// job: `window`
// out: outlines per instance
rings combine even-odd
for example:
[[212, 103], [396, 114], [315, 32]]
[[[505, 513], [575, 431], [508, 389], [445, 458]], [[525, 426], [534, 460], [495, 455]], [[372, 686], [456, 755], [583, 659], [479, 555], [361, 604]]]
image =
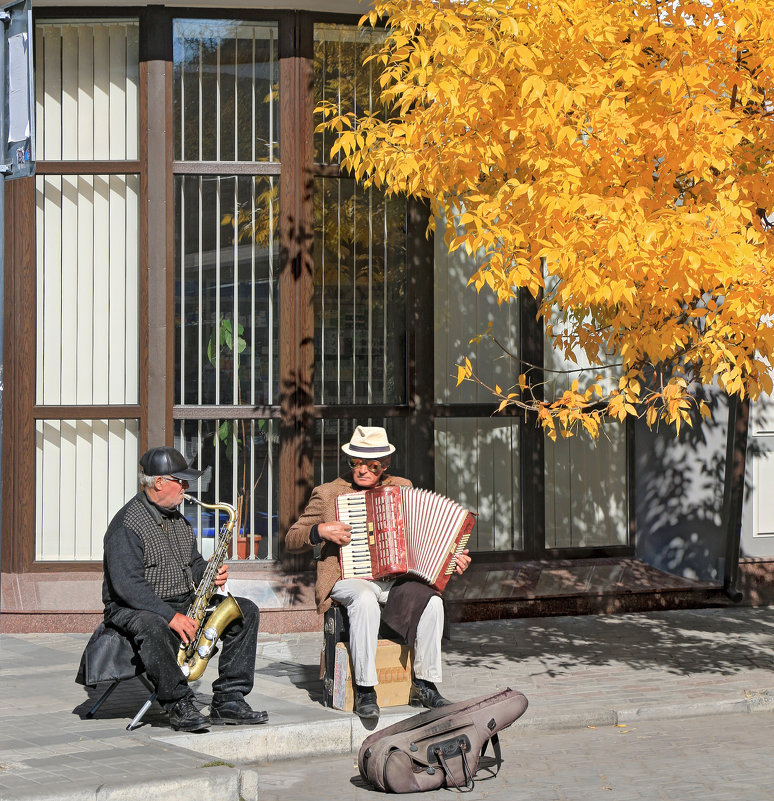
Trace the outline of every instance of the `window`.
[[519, 418], [491, 416], [493, 403], [488, 391], [473, 383], [457, 386], [455, 365], [469, 357], [475, 360], [477, 368], [490, 385], [512, 386], [519, 378], [516, 363], [492, 339], [484, 338], [477, 344], [470, 345], [470, 338], [492, 326], [491, 332], [509, 353], [517, 355], [519, 351], [519, 308], [515, 302], [499, 307], [492, 295], [467, 285], [468, 278], [475, 270], [475, 263], [460, 250], [450, 254], [443, 245], [444, 219], [439, 219], [436, 227], [434, 320], [435, 344], [434, 393], [438, 411], [435, 421], [435, 478], [437, 491], [456, 500], [479, 515], [468, 546], [475, 551], [505, 551], [522, 550], [524, 546], [520, 511]]
[[[321, 419], [315, 429], [315, 480], [331, 480], [343, 470], [340, 446], [348, 441], [356, 425], [385, 425], [398, 450], [392, 472], [406, 473], [408, 457], [406, 419], [394, 416], [398, 410], [405, 414], [408, 402], [408, 266], [405, 198], [389, 198], [376, 189], [365, 189], [330, 161], [331, 137], [323, 132], [314, 134], [314, 155], [318, 173], [314, 183], [314, 338], [315, 360], [314, 399]], [[314, 25], [314, 106], [326, 100], [335, 102], [341, 113], [375, 111], [376, 76], [375, 66], [361, 63], [383, 35], [354, 26], [319, 24]]]
[[[590, 440], [584, 432], [569, 439], [545, 440], [545, 548], [550, 549], [605, 547], [628, 545], [627, 445], [626, 425], [607, 420], [597, 440]], [[577, 377], [582, 387], [592, 383], [598, 374], [602, 374], [602, 383], [607, 382], [604, 369], [580, 373], [578, 369], [591, 364], [580, 352], [575, 363], [566, 358], [558, 351], [546, 346], [544, 364], [547, 369], [545, 379], [548, 393], [559, 396]], [[611, 363], [616, 360], [601, 353], [599, 364]], [[551, 320], [558, 333], [561, 329], [558, 320]]]
[[37, 230], [36, 329], [36, 560], [100, 560], [102, 555], [102, 536], [110, 518], [136, 490], [140, 416], [139, 257], [138, 92], [138, 20], [111, 20], [83, 22], [39, 22], [36, 27], [36, 94], [38, 173], [36, 181]]
[[[263, 418], [255, 410], [278, 405], [278, 361], [279, 315], [277, 272], [279, 257], [278, 226], [279, 200], [279, 66], [276, 22], [178, 19], [173, 26], [175, 150], [175, 389], [176, 443], [186, 455], [197, 454], [199, 463], [213, 469], [200, 486], [206, 503], [227, 502], [238, 508], [237, 557], [271, 559], [277, 555], [277, 425], [269, 413]], [[214, 534], [223, 522], [200, 507], [185, 505], [184, 510], [195, 521], [204, 555], [212, 551]]]

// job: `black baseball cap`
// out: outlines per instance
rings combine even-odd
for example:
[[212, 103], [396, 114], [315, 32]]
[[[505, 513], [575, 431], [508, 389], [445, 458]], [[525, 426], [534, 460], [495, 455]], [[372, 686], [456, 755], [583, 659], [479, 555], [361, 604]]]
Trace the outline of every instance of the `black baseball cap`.
[[183, 480], [192, 481], [201, 477], [205, 471], [201, 471], [191, 467], [193, 460], [190, 464], [183, 455], [175, 448], [168, 446], [159, 446], [150, 449], [143, 454], [140, 460], [140, 465], [145, 474], [151, 476], [169, 476]]

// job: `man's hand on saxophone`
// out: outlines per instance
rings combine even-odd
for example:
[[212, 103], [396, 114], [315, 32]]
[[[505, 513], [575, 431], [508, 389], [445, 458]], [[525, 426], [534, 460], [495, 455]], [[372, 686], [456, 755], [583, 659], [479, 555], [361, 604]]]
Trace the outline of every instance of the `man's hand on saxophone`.
[[222, 589], [225, 585], [228, 579], [228, 566], [224, 563], [219, 569], [214, 580], [214, 582], [217, 587]]
[[195, 636], [198, 629], [198, 624], [196, 620], [181, 613], [176, 613], [169, 623], [169, 627], [177, 634], [184, 644], [188, 645]]

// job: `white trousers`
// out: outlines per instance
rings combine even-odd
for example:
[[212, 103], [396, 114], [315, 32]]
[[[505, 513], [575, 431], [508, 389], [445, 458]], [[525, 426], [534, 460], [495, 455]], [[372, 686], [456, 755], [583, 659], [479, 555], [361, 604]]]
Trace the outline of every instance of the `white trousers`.
[[[343, 579], [336, 582], [331, 593], [332, 599], [346, 607], [349, 620], [349, 648], [353, 666], [355, 683], [364, 686], [374, 686], [378, 684], [375, 662], [382, 604], [386, 603], [391, 582], [356, 579]], [[415, 649], [413, 671], [416, 678], [437, 683], [442, 681], [441, 644], [444, 622], [443, 604], [440, 596], [432, 596], [419, 620], [414, 648]]]

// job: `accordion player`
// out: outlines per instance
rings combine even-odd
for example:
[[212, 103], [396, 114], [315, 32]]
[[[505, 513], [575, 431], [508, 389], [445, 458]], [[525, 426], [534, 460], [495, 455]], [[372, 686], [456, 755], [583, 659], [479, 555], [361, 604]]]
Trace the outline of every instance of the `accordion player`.
[[340, 547], [341, 578], [388, 579], [409, 573], [442, 592], [455, 569], [456, 560], [465, 548], [475, 521], [474, 515], [451, 499], [424, 489], [400, 486], [385, 486], [337, 496], [335, 503], [337, 519], [351, 526], [351, 542]]

